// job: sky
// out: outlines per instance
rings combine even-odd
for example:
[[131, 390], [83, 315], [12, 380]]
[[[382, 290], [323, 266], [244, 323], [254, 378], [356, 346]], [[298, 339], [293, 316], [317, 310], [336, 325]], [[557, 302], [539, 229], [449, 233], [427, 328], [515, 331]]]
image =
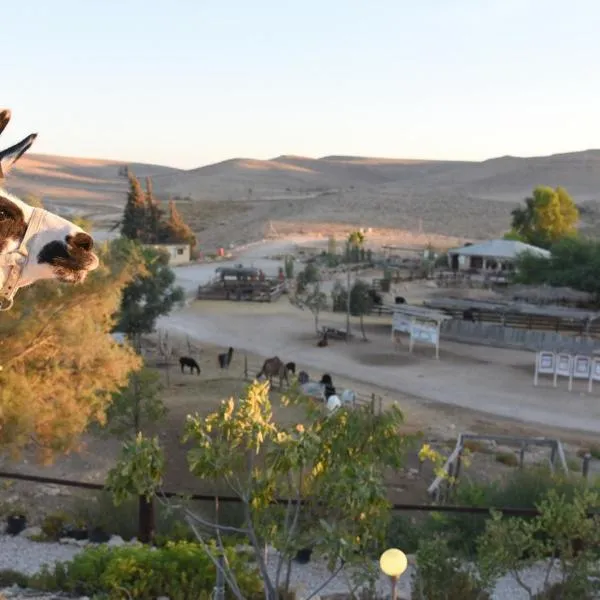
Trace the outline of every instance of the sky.
[[528, 156], [600, 148], [600, 2], [594, 0], [454, 0], [184, 0], [30, 0], [2, 4], [1, 104], [14, 112], [11, 124], [1, 138], [4, 146], [34, 131], [39, 133], [33, 152], [153, 163], [189, 168], [236, 157], [267, 159], [283, 154], [310, 156], [342, 155], [408, 158], [479, 160], [505, 155]]

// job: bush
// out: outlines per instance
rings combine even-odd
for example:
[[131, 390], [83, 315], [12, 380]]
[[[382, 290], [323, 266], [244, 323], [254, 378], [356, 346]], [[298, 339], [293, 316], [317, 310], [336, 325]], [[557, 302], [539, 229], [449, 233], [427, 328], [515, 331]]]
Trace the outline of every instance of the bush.
[[499, 452], [495, 454], [495, 458], [496, 462], [498, 462], [507, 466], [514, 467], [518, 466], [519, 462], [516, 455], [512, 452]]
[[8, 569], [6, 570], [0, 570], [0, 588], [10, 587], [16, 585], [22, 588], [28, 587], [29, 582], [29, 578], [25, 575], [19, 572]]
[[417, 568], [412, 580], [412, 592], [411, 597], [415, 600], [489, 600], [491, 597], [487, 590], [488, 586], [471, 572], [463, 568], [459, 559], [455, 557], [446, 540], [436, 536], [433, 540], [420, 542], [416, 557]]
[[[87, 548], [70, 562], [57, 564], [51, 570], [46, 566], [40, 574], [30, 579], [29, 586], [46, 591], [61, 591], [82, 595], [104, 594], [111, 600], [119, 600], [125, 597], [135, 600], [153, 600], [159, 596], [167, 596], [172, 600], [189, 600], [193, 598], [209, 598], [215, 585], [216, 569], [210, 558], [201, 546], [195, 543], [179, 542], [167, 544], [164, 548], [156, 549], [146, 546], [135, 546], [112, 548], [107, 547]], [[226, 550], [226, 559], [245, 598], [258, 598], [263, 592], [262, 583], [257, 573], [250, 565], [247, 557], [230, 548]]]

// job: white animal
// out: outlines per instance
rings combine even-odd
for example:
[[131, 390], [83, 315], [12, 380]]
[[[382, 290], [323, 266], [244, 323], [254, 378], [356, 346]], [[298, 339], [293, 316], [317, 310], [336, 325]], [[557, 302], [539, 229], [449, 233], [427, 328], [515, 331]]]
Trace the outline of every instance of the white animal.
[[341, 407], [342, 403], [340, 399], [337, 395], [333, 395], [328, 398], [326, 406], [327, 412], [330, 414]]
[[354, 406], [356, 402], [356, 394], [354, 390], [350, 389], [344, 389], [340, 395], [340, 400], [343, 405], [349, 405]]
[[[0, 310], [9, 310], [12, 306], [14, 297], [18, 289], [44, 279], [53, 279], [64, 282], [77, 283], [82, 282], [89, 272], [97, 268], [99, 264], [98, 258], [93, 252], [93, 238], [79, 227], [61, 217], [43, 209], [32, 207], [0, 187]], [[0, 183], [4, 179], [17, 161], [31, 146], [38, 134], [31, 134], [20, 142], [0, 152]], [[0, 110], [0, 135], [11, 119], [10, 110]]]

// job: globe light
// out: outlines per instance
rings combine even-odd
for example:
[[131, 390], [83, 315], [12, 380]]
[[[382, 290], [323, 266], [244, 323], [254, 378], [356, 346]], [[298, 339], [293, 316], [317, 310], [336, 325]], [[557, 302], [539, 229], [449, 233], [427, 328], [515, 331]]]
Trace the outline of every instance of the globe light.
[[391, 548], [383, 552], [380, 558], [380, 567], [383, 573], [390, 578], [391, 590], [391, 596], [392, 600], [396, 600], [397, 588], [397, 583], [399, 578], [406, 570], [408, 566], [408, 561], [406, 555], [400, 550], [395, 548]]
[[383, 573], [389, 577], [398, 578], [407, 570], [408, 562], [406, 555], [400, 550], [395, 548], [391, 548], [382, 553], [380, 560], [380, 567]]

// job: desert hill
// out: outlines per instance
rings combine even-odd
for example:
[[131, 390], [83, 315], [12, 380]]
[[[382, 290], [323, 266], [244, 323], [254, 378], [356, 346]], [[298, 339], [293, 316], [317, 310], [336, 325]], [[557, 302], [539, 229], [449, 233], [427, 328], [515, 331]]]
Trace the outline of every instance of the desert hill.
[[[237, 241], [263, 235], [266, 222], [331, 223], [412, 229], [457, 236], [482, 237], [499, 234], [507, 229], [511, 209], [537, 185], [564, 186], [584, 209], [585, 226], [595, 225], [600, 205], [600, 149], [529, 158], [505, 156], [479, 162], [397, 159], [337, 155], [318, 158], [284, 155], [267, 160], [236, 158], [189, 170], [138, 163], [128, 165], [138, 177], [152, 176], [155, 192], [163, 199], [173, 197], [182, 204], [188, 214], [196, 212], [195, 224], [199, 230]], [[119, 174], [123, 162], [58, 157], [32, 154], [23, 158], [8, 184], [15, 193], [33, 193], [56, 205], [69, 205], [89, 211], [94, 216], [118, 213], [125, 199], [127, 180]]]

